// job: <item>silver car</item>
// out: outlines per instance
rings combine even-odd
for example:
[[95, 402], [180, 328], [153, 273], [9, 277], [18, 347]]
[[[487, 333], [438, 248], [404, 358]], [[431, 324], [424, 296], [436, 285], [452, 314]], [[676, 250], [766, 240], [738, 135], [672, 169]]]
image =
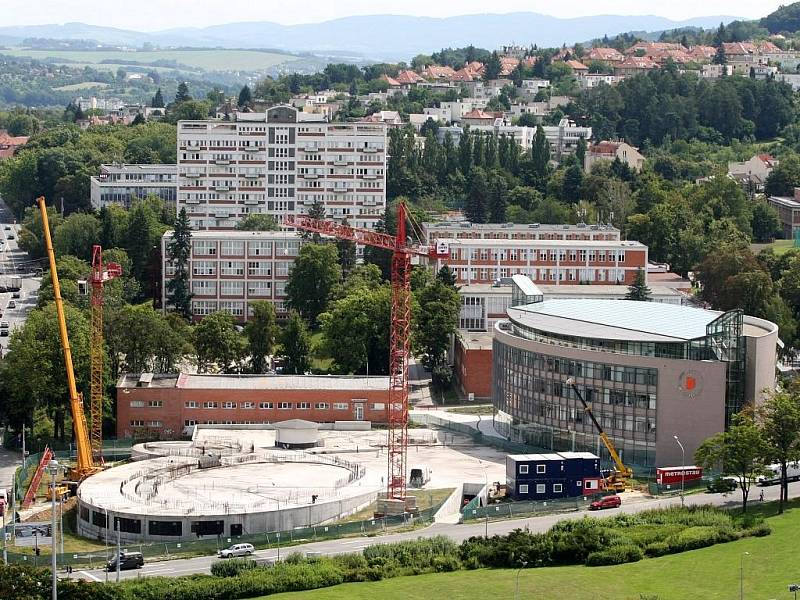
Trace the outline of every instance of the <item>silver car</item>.
[[251, 555], [254, 551], [254, 545], [247, 543], [242, 543], [238, 544], [235, 544], [225, 549], [220, 550], [217, 555], [221, 558], [228, 558], [246, 556]]

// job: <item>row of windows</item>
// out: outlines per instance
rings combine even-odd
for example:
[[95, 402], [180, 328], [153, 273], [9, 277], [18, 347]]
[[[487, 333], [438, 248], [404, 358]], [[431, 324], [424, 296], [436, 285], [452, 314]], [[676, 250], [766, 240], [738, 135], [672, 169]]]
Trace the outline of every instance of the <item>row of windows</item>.
[[129, 425], [133, 428], [150, 427], [156, 428], [157, 427], [163, 427], [163, 422], [159, 420], [154, 420], [145, 422], [144, 420], [131, 420]]
[[[546, 494], [546, 484], [535, 484], [535, 494]], [[525, 494], [529, 493], [529, 484], [520, 484], [518, 487], [518, 494]], [[552, 484], [552, 492], [557, 494], [558, 493], [563, 493], [563, 484]], [[577, 481], [578, 486], [580, 486], [582, 482], [581, 481]]]
[[555, 262], [577, 261], [584, 262], [625, 262], [625, 251], [581, 250], [553, 249], [507, 249], [493, 250], [486, 248], [477, 249], [450, 247], [450, 260], [515, 261], [537, 261], [542, 262], [546, 261]]
[[129, 403], [131, 408], [142, 408], [146, 406], [150, 408], [158, 408], [163, 407], [163, 400], [151, 400], [146, 403], [142, 400], [133, 400]]
[[[215, 401], [207, 401], [203, 402], [191, 401], [186, 401], [184, 405], [186, 409], [216, 409], [221, 407], [223, 409], [256, 409], [256, 402], [244, 402], [240, 403], [232, 402], [225, 402], [219, 403]], [[312, 407], [312, 403], [308, 402], [299, 402], [295, 403], [289, 402], [259, 402], [257, 405], [258, 409], [270, 410], [276, 408], [280, 410], [296, 409], [301, 410], [310, 410]], [[349, 402], [332, 403], [333, 410], [348, 410], [351, 405]], [[328, 410], [332, 405], [324, 402], [313, 403], [314, 410]], [[371, 403], [371, 409], [376, 411], [385, 410], [385, 403]]]
[[[465, 267], [457, 265], [448, 265], [459, 281], [493, 281], [499, 278], [507, 278], [517, 274], [527, 275], [535, 282], [562, 281], [585, 282], [597, 281], [601, 282], [618, 283], [624, 281], [626, 270], [619, 268], [604, 269], [586, 268], [561, 268], [557, 267], [549, 268], [521, 267], [506, 266], [484, 267]], [[443, 264], [448, 264], [445, 260]]]

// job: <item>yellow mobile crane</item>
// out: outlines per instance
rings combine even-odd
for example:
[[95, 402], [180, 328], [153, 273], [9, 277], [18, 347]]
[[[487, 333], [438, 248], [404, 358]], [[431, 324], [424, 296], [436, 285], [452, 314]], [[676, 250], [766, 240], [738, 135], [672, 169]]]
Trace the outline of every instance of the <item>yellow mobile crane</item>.
[[617, 491], [623, 491], [629, 487], [629, 480], [633, 477], [633, 473], [632, 469], [623, 463], [612, 441], [604, 431], [594, 415], [589, 405], [585, 400], [575, 384], [575, 379], [571, 377], [566, 380], [567, 385], [571, 386], [584, 408], [584, 412], [588, 414], [600, 437], [615, 464], [615, 471], [605, 478], [605, 483], [607, 488]]
[[48, 257], [59, 326], [60, 339], [64, 356], [70, 402], [77, 452], [77, 462], [75, 468], [71, 470], [70, 477], [73, 481], [79, 482], [86, 477], [97, 472], [101, 469], [94, 464], [90, 439], [83, 404], [83, 397], [77, 390], [68, 335], [55, 258], [44, 197], [39, 197], [37, 201], [42, 217], [43, 229]]

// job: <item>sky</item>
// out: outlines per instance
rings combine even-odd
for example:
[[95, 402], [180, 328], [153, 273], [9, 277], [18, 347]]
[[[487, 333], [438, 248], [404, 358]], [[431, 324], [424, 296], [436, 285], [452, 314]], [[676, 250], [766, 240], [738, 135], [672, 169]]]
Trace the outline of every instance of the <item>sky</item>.
[[[669, 1], [613, 0], [505, 0], [495, 3], [479, 0], [228, 0], [221, 3], [217, 0], [138, 0], [131, 4], [119, 0], [93, 5], [97, 10], [75, 11], [76, 5], [93, 6], [71, 0], [0, 0], [0, 25], [5, 26], [78, 22], [144, 31], [154, 31], [178, 27], [197, 27], [241, 21], [270, 21], [285, 24], [319, 22], [350, 15], [399, 14], [435, 17], [492, 12], [530, 11], [561, 17], [585, 16], [602, 14], [625, 15], [657, 15], [676, 20], [712, 15], [727, 15], [749, 18], [764, 16], [788, 0], [763, 0], [757, 3], [750, 0], [673, 0]], [[118, 3], [121, 10], [111, 8]]]

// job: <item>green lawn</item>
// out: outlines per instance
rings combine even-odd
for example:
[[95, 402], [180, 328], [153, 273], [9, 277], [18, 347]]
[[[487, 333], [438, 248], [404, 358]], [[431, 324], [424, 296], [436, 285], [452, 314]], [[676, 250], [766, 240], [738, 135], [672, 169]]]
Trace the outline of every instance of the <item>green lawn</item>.
[[58, 50], [33, 50], [21, 48], [14, 48], [1, 51], [4, 55], [29, 57], [41, 60], [51, 59], [56, 62], [62, 60], [66, 63], [76, 63], [96, 66], [106, 59], [120, 65], [140, 63], [151, 63], [159, 60], [174, 61], [182, 65], [208, 71], [223, 71], [240, 70], [251, 71], [267, 69], [279, 64], [295, 61], [299, 59], [291, 55], [250, 50], [166, 50], [129, 52], [121, 51], [80, 51]]
[[489, 404], [481, 404], [483, 405], [463, 406], [451, 408], [446, 408], [447, 412], [466, 415], [487, 415], [491, 416], [493, 413], [493, 405]]
[[85, 82], [61, 86], [52, 89], [58, 91], [77, 91], [98, 88], [105, 88], [110, 85], [107, 83], [89, 81], [91, 82]]
[[[795, 507], [784, 515], [771, 517], [772, 535], [759, 538], [748, 538], [699, 550], [612, 567], [558, 567], [524, 570], [520, 576], [520, 599], [550, 600], [556, 598], [575, 600], [728, 600], [739, 597], [740, 561], [744, 563], [744, 597], [754, 599], [791, 599], [786, 587], [791, 583], [800, 583], [797, 536], [800, 532], [800, 503], [795, 503]], [[326, 589], [270, 596], [270, 600], [371, 600], [379, 597], [412, 600], [427, 600], [431, 598], [514, 598], [516, 570], [483, 570], [398, 578], [374, 583], [346, 584]]]
[[763, 249], [772, 248], [776, 255], [781, 255], [794, 247], [794, 240], [777, 240], [769, 244], [752, 244], [751, 246], [754, 253], [757, 253]]

